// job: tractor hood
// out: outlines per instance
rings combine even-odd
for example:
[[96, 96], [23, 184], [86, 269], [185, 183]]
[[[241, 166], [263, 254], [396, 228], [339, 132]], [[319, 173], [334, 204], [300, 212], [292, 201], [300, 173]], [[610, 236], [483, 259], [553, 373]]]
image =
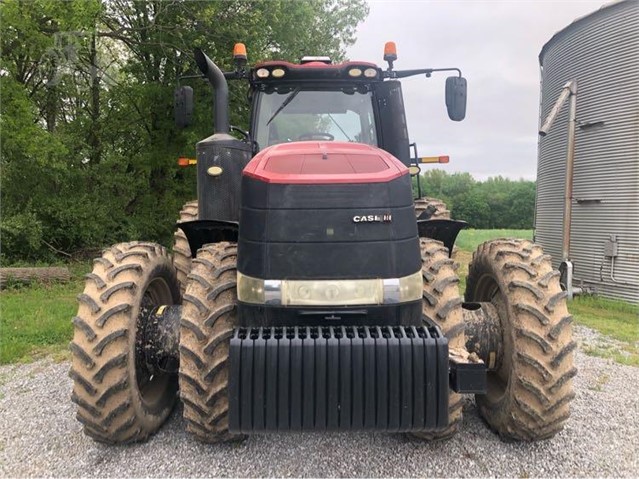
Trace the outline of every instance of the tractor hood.
[[409, 171], [401, 162], [383, 150], [363, 144], [321, 141], [307, 141], [275, 145], [264, 150], [248, 163], [243, 172], [241, 192], [242, 200], [238, 247], [238, 272], [246, 276], [265, 280], [366, 279], [374, 278], [395, 279], [415, 274], [421, 267], [418, 239]]
[[251, 160], [244, 170], [244, 175], [266, 183], [293, 184], [348, 184], [371, 183], [386, 183], [409, 173], [405, 165], [384, 150], [364, 144], [344, 142], [322, 141], [305, 141], [274, 145], [263, 150]]

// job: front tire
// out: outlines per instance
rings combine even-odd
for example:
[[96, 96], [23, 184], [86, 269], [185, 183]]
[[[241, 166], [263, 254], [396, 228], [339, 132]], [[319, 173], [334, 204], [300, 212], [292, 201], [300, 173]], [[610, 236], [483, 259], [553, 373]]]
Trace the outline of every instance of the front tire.
[[84, 432], [97, 441], [108, 443], [124, 443], [144, 440], [159, 429], [172, 410], [177, 394], [177, 375], [155, 370], [145, 360], [144, 330], [148, 331], [151, 310], [156, 306], [178, 304], [180, 297], [178, 284], [169, 254], [161, 245], [131, 242], [119, 244], [105, 250], [102, 256], [94, 261], [93, 271], [86, 276], [85, 290], [78, 296], [79, 306], [77, 316], [73, 318], [74, 334], [70, 347], [72, 354], [72, 366], [69, 374], [73, 381], [72, 401], [78, 405], [77, 418], [84, 426]]
[[203, 442], [212, 443], [237, 440], [243, 437], [228, 432], [228, 408], [229, 350], [230, 340], [237, 322], [236, 268], [237, 260], [237, 247], [234, 243], [222, 242], [204, 246], [199, 250], [188, 278], [180, 326], [180, 368], [179, 377], [181, 396], [184, 406], [184, 417], [187, 423], [187, 429]]
[[[465, 345], [464, 325], [462, 313], [462, 306], [458, 285], [459, 281], [453, 260], [449, 259], [448, 250], [440, 241], [420, 237], [423, 283], [422, 313], [440, 327], [449, 344], [449, 349], [463, 349]], [[463, 399], [460, 394], [449, 391], [448, 420], [448, 427], [439, 431], [430, 431], [414, 433], [416, 437], [426, 440], [440, 440], [449, 438], [456, 433], [461, 422]]]
[[552, 268], [550, 257], [544, 254], [540, 246], [526, 240], [493, 240], [479, 246], [470, 264], [465, 297], [468, 302], [491, 302], [498, 312], [501, 325], [504, 351], [502, 363], [498, 370], [488, 374], [488, 390], [486, 395], [477, 395], [476, 399], [481, 416], [503, 439], [529, 441], [549, 438], [561, 431], [570, 414], [569, 405], [574, 396], [572, 380], [577, 371], [573, 366], [573, 354], [576, 344], [572, 339], [572, 318], [567, 311], [566, 296], [559, 285], [559, 273]]

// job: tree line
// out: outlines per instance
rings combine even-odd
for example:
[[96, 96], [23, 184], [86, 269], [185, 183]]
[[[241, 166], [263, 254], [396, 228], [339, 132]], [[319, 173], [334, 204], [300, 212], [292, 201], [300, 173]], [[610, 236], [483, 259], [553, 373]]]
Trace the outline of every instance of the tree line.
[[[472, 228], [481, 229], [528, 229], [533, 228], [536, 187], [534, 181], [518, 180], [513, 180], [499, 176], [489, 178], [484, 181], [477, 181], [468, 173], [455, 173], [451, 174], [439, 169], [425, 171], [419, 178], [421, 189], [424, 196], [435, 197], [444, 201], [451, 212], [452, 218], [467, 221]], [[417, 193], [416, 180], [412, 188]]]
[[[191, 1], [183, 0], [3, 0], [0, 5], [2, 27], [0, 69], [1, 187], [0, 224], [2, 261], [47, 261], [69, 255], [92, 254], [96, 249], [115, 242], [142, 239], [169, 244], [180, 206], [196, 196], [195, 171], [177, 166], [178, 156], [194, 156], [196, 142], [212, 133], [211, 89], [202, 79], [185, 80], [195, 89], [195, 126], [180, 131], [173, 124], [173, 91], [180, 76], [197, 74], [192, 50], [199, 46], [224, 69], [231, 70], [233, 43], [246, 43], [250, 64], [261, 60], [282, 59], [297, 62], [302, 55], [329, 55], [338, 60], [344, 58], [345, 48], [354, 42], [356, 26], [366, 17], [369, 8], [364, 0], [312, 0], [308, 1], [262, 0]], [[246, 129], [248, 121], [247, 84], [230, 83], [231, 123]]]

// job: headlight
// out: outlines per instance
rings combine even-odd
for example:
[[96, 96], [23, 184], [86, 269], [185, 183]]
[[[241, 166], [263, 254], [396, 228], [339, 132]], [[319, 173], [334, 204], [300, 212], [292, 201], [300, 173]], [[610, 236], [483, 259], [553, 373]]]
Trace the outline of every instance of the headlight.
[[366, 68], [368, 69], [364, 70], [364, 76], [368, 78], [376, 78], [378, 73], [376, 69], [372, 68]]
[[399, 283], [400, 302], [407, 302], [421, 299], [423, 294], [423, 283], [422, 272], [420, 271], [412, 275], [400, 278]]
[[274, 78], [280, 78], [284, 76], [285, 74], [285, 70], [281, 68], [275, 68], [271, 73]]
[[332, 281], [328, 280], [316, 281], [283, 281], [282, 288], [282, 305], [288, 306], [297, 305], [313, 306], [318, 305], [336, 305], [345, 306], [367, 304], [383, 304], [383, 293], [380, 280], [372, 280], [338, 280]]
[[362, 70], [359, 68], [353, 68], [348, 71], [349, 76], [356, 78], [361, 76], [362, 74]]
[[256, 76], [263, 79], [268, 77], [270, 74], [269, 70], [265, 68], [261, 68], [256, 71]]
[[246, 303], [291, 306], [343, 306], [393, 304], [419, 300], [422, 296], [422, 275], [419, 271], [411, 275], [402, 278], [380, 279], [343, 280], [265, 280], [249, 277], [238, 272], [237, 279], [237, 292], [239, 300]]
[[237, 280], [237, 291], [238, 299], [245, 302], [249, 303], [264, 304], [265, 302], [264, 280], [254, 278], [242, 275], [243, 274], [238, 273]]

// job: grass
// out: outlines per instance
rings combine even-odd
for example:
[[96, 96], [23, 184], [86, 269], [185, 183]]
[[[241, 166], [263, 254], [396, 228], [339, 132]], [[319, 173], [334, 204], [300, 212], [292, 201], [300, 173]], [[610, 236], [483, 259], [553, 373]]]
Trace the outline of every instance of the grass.
[[498, 238], [518, 238], [531, 240], [533, 235], [533, 230], [527, 230], [497, 229], [487, 230], [465, 229], [460, 232], [456, 242], [457, 247], [462, 250], [469, 252], [474, 251], [478, 245], [486, 241]]
[[[571, 313], [579, 317], [579, 322], [584, 325], [597, 330], [603, 334], [618, 340], [628, 342], [635, 342], [639, 341], [639, 307], [626, 302], [590, 296], [578, 296], [570, 304]], [[601, 315], [603, 309], [606, 313]]]
[[619, 363], [635, 366], [639, 366], [639, 306], [622, 301], [588, 296], [575, 297], [569, 304], [569, 309], [576, 322], [595, 330], [614, 340], [613, 342], [586, 345], [584, 351], [589, 355], [612, 359]]
[[[60, 359], [68, 357], [67, 345], [72, 335], [71, 319], [77, 311], [76, 295], [83, 289], [82, 277], [90, 268], [90, 263], [75, 263], [69, 265], [73, 279], [70, 283], [49, 285], [37, 284], [27, 287], [15, 285], [10, 289], [0, 292], [0, 364], [31, 361], [47, 354]], [[569, 309], [576, 322], [596, 330], [612, 339], [611, 343], [586, 345], [585, 350], [588, 354], [612, 359], [620, 363], [639, 366], [639, 307], [623, 302], [594, 297], [579, 297], [569, 303]], [[482, 242], [499, 237], [532, 238], [532, 230], [463, 230], [459, 235], [455, 260], [459, 262], [460, 290], [464, 292], [467, 272], [472, 252]]]
[[13, 285], [8, 289], [0, 293], [0, 364], [27, 362], [48, 355], [60, 360], [68, 356], [67, 347], [72, 335], [72, 326], [71, 319], [77, 311], [76, 295], [82, 290], [81, 276], [89, 270], [89, 264], [76, 263], [68, 265], [72, 273], [72, 281], [65, 284], [35, 284], [28, 286]]

